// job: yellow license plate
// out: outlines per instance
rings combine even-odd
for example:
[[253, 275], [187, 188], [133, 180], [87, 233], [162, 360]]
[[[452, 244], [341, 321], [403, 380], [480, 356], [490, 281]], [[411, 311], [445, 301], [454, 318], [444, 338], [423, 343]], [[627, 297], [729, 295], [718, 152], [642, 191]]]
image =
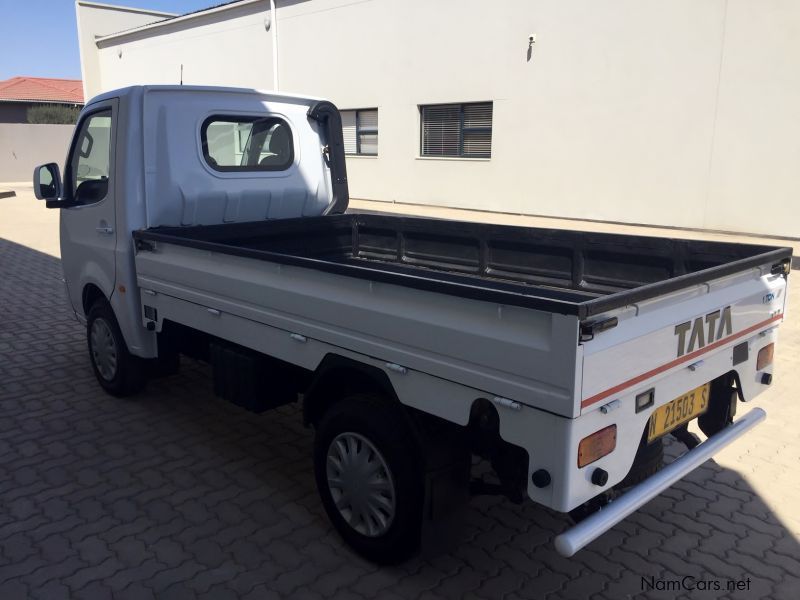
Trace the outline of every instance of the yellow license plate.
[[707, 383], [677, 398], [658, 408], [650, 417], [648, 433], [648, 442], [651, 442], [702, 414], [708, 409], [709, 392], [710, 384]]

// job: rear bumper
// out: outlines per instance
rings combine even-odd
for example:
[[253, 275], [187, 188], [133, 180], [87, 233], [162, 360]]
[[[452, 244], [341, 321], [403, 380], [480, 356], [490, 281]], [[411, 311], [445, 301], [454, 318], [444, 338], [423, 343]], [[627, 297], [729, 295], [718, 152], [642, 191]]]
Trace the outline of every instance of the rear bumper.
[[767, 414], [760, 408], [755, 408], [727, 428], [683, 455], [654, 475], [633, 488], [599, 511], [555, 538], [555, 547], [560, 554], [566, 557], [571, 556], [676, 482], [765, 419]]

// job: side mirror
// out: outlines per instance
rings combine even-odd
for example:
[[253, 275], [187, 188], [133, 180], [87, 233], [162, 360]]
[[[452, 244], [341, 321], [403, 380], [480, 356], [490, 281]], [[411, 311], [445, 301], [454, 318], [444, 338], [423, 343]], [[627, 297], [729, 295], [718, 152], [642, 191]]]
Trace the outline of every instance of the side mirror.
[[56, 163], [48, 163], [35, 168], [33, 176], [33, 186], [35, 197], [40, 200], [52, 201], [56, 201], [61, 197], [62, 189], [59, 167]]

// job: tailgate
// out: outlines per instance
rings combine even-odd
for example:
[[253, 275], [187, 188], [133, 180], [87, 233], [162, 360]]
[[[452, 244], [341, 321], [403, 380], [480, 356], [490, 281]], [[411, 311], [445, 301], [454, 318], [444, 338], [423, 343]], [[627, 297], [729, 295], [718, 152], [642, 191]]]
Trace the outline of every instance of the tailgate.
[[[783, 319], [788, 277], [784, 274], [770, 274], [770, 265], [765, 265], [642, 302], [599, 316], [597, 321], [617, 317], [617, 325], [583, 342], [583, 371], [580, 405], [581, 412], [594, 410], [618, 398], [647, 390], [657, 382], [678, 372], [686, 373], [686, 377], [672, 378], [668, 393], [677, 395], [727, 372], [744, 362], [755, 362], [754, 354], [758, 349], [749, 344], [749, 353], [743, 360], [744, 350], [740, 347], [734, 357], [733, 348], [775, 327]], [[745, 390], [755, 382], [742, 381]]]

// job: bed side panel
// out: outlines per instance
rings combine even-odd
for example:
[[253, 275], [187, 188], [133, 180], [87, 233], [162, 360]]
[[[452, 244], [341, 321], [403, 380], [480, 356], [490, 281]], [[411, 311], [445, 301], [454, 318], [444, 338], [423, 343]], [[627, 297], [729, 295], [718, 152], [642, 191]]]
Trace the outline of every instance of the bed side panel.
[[[211, 252], [159, 242], [155, 251], [139, 251], [136, 258], [139, 285], [144, 288], [238, 316], [283, 330], [288, 334], [298, 334], [462, 384], [566, 416], [576, 416], [577, 317], [469, 299], [302, 268]], [[180, 314], [158, 316], [180, 320]]]

